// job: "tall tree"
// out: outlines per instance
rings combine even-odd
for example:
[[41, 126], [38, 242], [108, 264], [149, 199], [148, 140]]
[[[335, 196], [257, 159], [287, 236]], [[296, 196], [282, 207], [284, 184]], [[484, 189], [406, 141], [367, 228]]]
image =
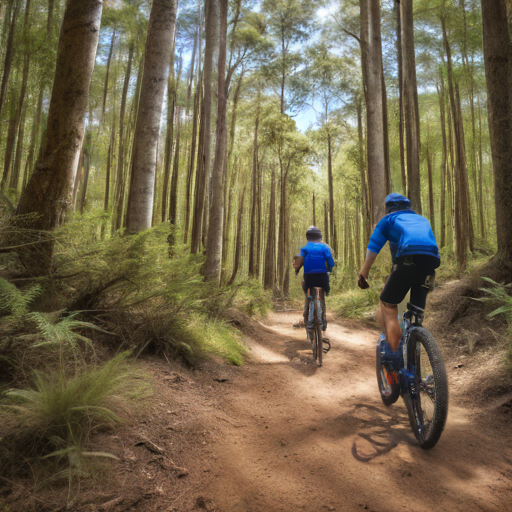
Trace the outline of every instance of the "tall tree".
[[420, 125], [418, 99], [414, 39], [413, 12], [413, 0], [400, 0], [401, 41], [402, 46], [403, 91], [406, 140], [407, 166], [407, 194], [415, 211], [421, 214], [422, 210], [420, 188]]
[[132, 150], [132, 170], [128, 202], [126, 226], [128, 233], [136, 233], [151, 227], [153, 211], [155, 175], [156, 171], [157, 145], [160, 129], [160, 123], [164, 94], [168, 79], [170, 58], [176, 21], [177, 0], [154, 0], [151, 9], [145, 51], [144, 66], [134, 139]]
[[227, 155], [227, 114], [226, 65], [227, 25], [228, 13], [228, 0], [219, 0], [219, 42], [217, 104], [216, 138], [215, 157], [211, 180], [212, 198], [210, 207], [206, 254], [206, 262], [205, 277], [207, 281], [220, 281], [222, 253], [223, 220], [224, 214], [223, 190], [224, 172]]
[[[61, 223], [69, 206], [73, 182], [73, 164], [82, 143], [84, 132], [84, 119], [88, 103], [90, 83], [95, 61], [103, 3], [101, 0], [69, 0], [66, 6], [59, 41], [58, 55], [54, 83], [49, 110], [45, 145], [42, 154], [28, 183], [20, 198], [16, 213], [20, 216], [35, 213], [29, 222], [31, 228], [37, 230], [52, 230]], [[46, 273], [49, 268], [54, 245], [47, 241], [35, 253], [28, 248], [25, 257], [25, 263], [30, 272], [37, 274]]]
[[380, 1], [360, 0], [361, 20], [361, 30], [360, 34], [364, 88], [365, 92], [367, 121], [367, 161], [369, 181], [369, 194], [372, 225], [376, 224], [384, 214], [384, 202], [386, 194], [385, 155], [385, 146], [384, 139], [386, 132], [384, 127], [382, 81], [382, 55]]
[[482, 0], [483, 38], [484, 59], [489, 108], [488, 114], [495, 187], [496, 224], [498, 243], [498, 260], [507, 266], [509, 278], [512, 265], [512, 224], [510, 220], [510, 213], [512, 209], [512, 63], [511, 42], [508, 27], [506, 5], [505, 0]]

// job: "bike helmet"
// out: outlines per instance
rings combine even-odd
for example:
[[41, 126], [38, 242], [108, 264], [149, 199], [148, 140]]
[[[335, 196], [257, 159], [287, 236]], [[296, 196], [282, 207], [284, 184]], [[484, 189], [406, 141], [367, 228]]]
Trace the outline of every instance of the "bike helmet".
[[323, 239], [321, 230], [315, 226], [310, 226], [306, 232], [306, 239], [309, 241], [314, 241]]
[[402, 210], [411, 210], [411, 204], [410, 200], [406, 197], [400, 194], [392, 193], [387, 196], [385, 200], [386, 214]]

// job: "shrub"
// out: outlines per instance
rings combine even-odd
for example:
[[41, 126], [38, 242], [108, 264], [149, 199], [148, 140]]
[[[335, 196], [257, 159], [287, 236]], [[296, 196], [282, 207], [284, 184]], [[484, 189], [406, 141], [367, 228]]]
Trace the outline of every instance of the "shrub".
[[378, 305], [380, 292], [377, 288], [373, 287], [365, 291], [358, 289], [350, 290], [335, 296], [331, 297], [329, 301], [332, 306], [331, 306], [340, 316], [350, 318], [358, 319], [363, 317], [366, 312]]
[[5, 391], [0, 410], [6, 438], [14, 442], [15, 446], [28, 456], [39, 455], [46, 455], [53, 450], [71, 446], [85, 447], [92, 433], [102, 428], [111, 427], [127, 418], [133, 410], [134, 400], [141, 396], [147, 388], [140, 375], [127, 362], [128, 352], [116, 356], [102, 366], [94, 366], [80, 370], [69, 376], [63, 368], [45, 374], [41, 372], [35, 373], [33, 389], [12, 389]]
[[491, 318], [497, 315], [504, 315], [508, 325], [508, 347], [506, 353], [506, 360], [508, 368], [512, 371], [512, 296], [509, 294], [512, 288], [512, 284], [505, 285], [498, 283], [491, 279], [486, 277], [481, 278], [492, 286], [489, 288], [480, 288], [480, 290], [487, 294], [487, 297], [473, 299], [483, 302], [491, 302], [499, 305], [499, 307], [488, 314], [487, 316]]

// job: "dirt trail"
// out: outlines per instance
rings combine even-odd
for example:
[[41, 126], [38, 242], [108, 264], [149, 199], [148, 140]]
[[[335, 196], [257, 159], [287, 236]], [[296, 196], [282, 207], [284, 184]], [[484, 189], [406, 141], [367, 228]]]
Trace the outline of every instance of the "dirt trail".
[[385, 512], [406, 509], [413, 512], [442, 511], [512, 511], [512, 446], [509, 436], [499, 436], [495, 430], [485, 431], [472, 420], [471, 412], [451, 401], [447, 425], [439, 443], [433, 450], [424, 451], [418, 447], [410, 428], [405, 407], [401, 399], [389, 409], [383, 405], [378, 395], [375, 376], [375, 342], [377, 333], [350, 322], [330, 322], [328, 330], [333, 349], [324, 357], [324, 367], [318, 368], [305, 362], [312, 357], [303, 330], [293, 330], [292, 325], [300, 313], [274, 313], [266, 321], [267, 333], [248, 340], [251, 351], [250, 361], [217, 393], [217, 406], [222, 414], [222, 427], [213, 434], [215, 461], [201, 493], [211, 499], [211, 509], [220, 512], [362, 511]]

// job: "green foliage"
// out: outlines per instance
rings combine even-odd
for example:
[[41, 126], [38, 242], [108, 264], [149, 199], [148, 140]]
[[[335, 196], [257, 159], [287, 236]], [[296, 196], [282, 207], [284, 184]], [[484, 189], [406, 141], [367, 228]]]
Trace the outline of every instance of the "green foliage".
[[12, 389], [5, 392], [0, 411], [7, 438], [14, 437], [25, 453], [39, 453], [65, 446], [85, 446], [92, 433], [102, 428], [114, 426], [128, 417], [133, 411], [134, 401], [148, 391], [141, 374], [135, 371], [127, 361], [128, 351], [116, 356], [102, 366], [95, 366], [80, 370], [69, 376], [63, 368], [48, 373], [36, 372], [33, 389]]
[[56, 346], [67, 345], [77, 351], [77, 342], [82, 341], [92, 346], [91, 340], [75, 331], [79, 329], [86, 329], [100, 330], [97, 326], [89, 322], [80, 321], [75, 319], [78, 313], [71, 314], [61, 319], [62, 310], [52, 313], [45, 313], [33, 312], [27, 316], [36, 324], [38, 329], [43, 336], [44, 340], [33, 345], [35, 347], [46, 345], [52, 345]]
[[503, 315], [507, 321], [508, 327], [508, 348], [506, 354], [507, 365], [511, 371], [512, 369], [512, 297], [510, 294], [512, 288], [512, 284], [504, 285], [486, 277], [481, 278], [492, 286], [489, 288], [479, 288], [488, 296], [483, 298], [474, 299], [483, 302], [490, 302], [494, 304], [500, 304], [500, 306], [492, 311], [487, 316], [491, 318], [498, 315]]
[[30, 464], [33, 472], [51, 476], [43, 478], [42, 485], [65, 479], [69, 482], [68, 504], [70, 506], [72, 486], [75, 480], [89, 476], [94, 468], [94, 461], [100, 459], [117, 459], [110, 453], [88, 451], [87, 447], [92, 434], [100, 429], [111, 428], [133, 415], [137, 401], [148, 394], [149, 389], [144, 376], [130, 365], [127, 360], [129, 353], [125, 352], [116, 356], [102, 366], [85, 368], [69, 376], [63, 368], [46, 373], [36, 372], [33, 387], [29, 389], [11, 389], [4, 392], [0, 406], [0, 415], [3, 435], [0, 439], [0, 452], [3, 459], [12, 459], [9, 465], [13, 471], [22, 460]]
[[243, 311], [250, 316], [259, 315], [264, 317], [272, 306], [272, 295], [268, 290], [264, 290], [260, 284], [253, 280], [247, 279], [238, 284], [236, 296], [234, 300], [234, 307]]
[[372, 309], [376, 308], [379, 302], [379, 297], [380, 293], [378, 289], [373, 287], [365, 291], [357, 289], [349, 290], [338, 295], [333, 296], [329, 298], [329, 302], [336, 313], [343, 317], [358, 319], [364, 318], [364, 315]]
[[25, 291], [18, 289], [15, 285], [0, 277], [0, 313], [7, 314], [14, 316], [16, 318], [21, 318], [29, 312], [29, 308], [36, 298], [40, 296], [43, 290], [41, 285], [37, 284]]

